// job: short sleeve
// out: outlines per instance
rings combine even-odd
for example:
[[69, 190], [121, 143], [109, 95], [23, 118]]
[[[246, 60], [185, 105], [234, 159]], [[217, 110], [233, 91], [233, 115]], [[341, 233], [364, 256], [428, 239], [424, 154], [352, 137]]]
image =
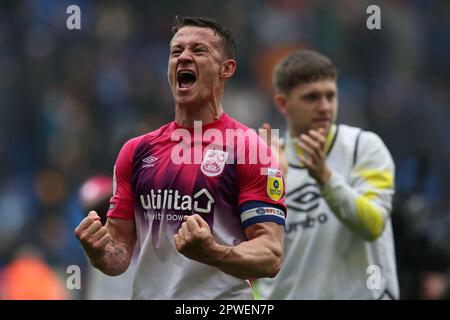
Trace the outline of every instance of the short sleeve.
[[[286, 214], [286, 207], [284, 201], [285, 190], [283, 177], [279, 168], [279, 163], [277, 158], [272, 151], [258, 135], [255, 139], [249, 139], [245, 148], [246, 156], [246, 162], [237, 165], [239, 190], [238, 203], [242, 222], [244, 227], [261, 222], [274, 222], [284, 226]], [[258, 155], [255, 161], [250, 161], [256, 157], [253, 157], [256, 151]]]
[[110, 201], [110, 206], [106, 217], [119, 218], [130, 220], [134, 220], [134, 200], [131, 182], [132, 168], [134, 152], [137, 140], [136, 138], [128, 141], [124, 144], [118, 156], [114, 167], [113, 180], [113, 195]]

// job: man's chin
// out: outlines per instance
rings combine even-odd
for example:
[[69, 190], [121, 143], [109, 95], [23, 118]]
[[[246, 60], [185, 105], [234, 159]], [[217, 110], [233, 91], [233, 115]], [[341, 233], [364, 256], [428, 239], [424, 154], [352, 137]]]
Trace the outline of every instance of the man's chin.
[[187, 108], [197, 107], [208, 104], [209, 100], [210, 102], [210, 97], [206, 95], [202, 95], [197, 93], [192, 92], [187, 95], [177, 95], [175, 98], [176, 105], [180, 107]]
[[199, 101], [199, 99], [192, 95], [180, 95], [182, 96], [177, 96], [175, 100], [177, 105], [180, 106], [185, 107], [189, 107], [194, 105], [198, 105]]

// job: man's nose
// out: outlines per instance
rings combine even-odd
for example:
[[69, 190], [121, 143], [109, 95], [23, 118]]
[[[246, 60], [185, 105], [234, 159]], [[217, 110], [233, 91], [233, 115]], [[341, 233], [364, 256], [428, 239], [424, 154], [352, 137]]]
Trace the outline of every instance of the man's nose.
[[318, 105], [318, 111], [323, 112], [327, 112], [331, 107], [331, 102], [325, 97], [323, 97], [319, 100]]
[[178, 60], [180, 63], [183, 62], [188, 62], [193, 61], [192, 55], [190, 51], [188, 49], [184, 49], [180, 55], [179, 54]]

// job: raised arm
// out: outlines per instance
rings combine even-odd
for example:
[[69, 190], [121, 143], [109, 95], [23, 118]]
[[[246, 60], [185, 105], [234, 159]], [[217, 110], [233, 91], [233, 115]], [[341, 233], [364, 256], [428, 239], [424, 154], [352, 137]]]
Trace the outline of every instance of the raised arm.
[[357, 160], [351, 174], [351, 182], [347, 183], [342, 176], [335, 172], [331, 172], [330, 178], [322, 187], [322, 195], [336, 216], [348, 227], [354, 232], [365, 240], [372, 241], [378, 238], [383, 232], [386, 221], [390, 216], [392, 208], [392, 199], [394, 192], [394, 181], [395, 169], [393, 161], [389, 152], [379, 137], [373, 133], [365, 132], [360, 136], [360, 150], [357, 150]]
[[119, 275], [127, 270], [132, 256], [136, 239], [136, 231], [134, 221], [130, 220], [114, 218], [108, 218], [107, 223], [102, 227], [99, 217], [95, 211], [91, 211], [86, 218], [82, 220], [78, 227], [75, 229], [75, 233], [92, 265], [104, 273], [111, 276]]
[[245, 229], [248, 240], [241, 243], [235, 246], [226, 246], [218, 244], [214, 239], [208, 225], [198, 214], [192, 216], [188, 216], [179, 231], [174, 237], [175, 246], [177, 250], [188, 258], [213, 266], [220, 268], [224, 272], [243, 279], [254, 279], [264, 277], [273, 277], [277, 274], [281, 267], [283, 256], [284, 226], [271, 222], [266, 222], [254, 224]]
[[386, 220], [389, 218], [392, 206], [392, 197], [394, 193], [394, 178], [395, 168], [390, 153], [381, 140], [376, 134], [369, 132], [362, 133], [359, 142], [360, 149], [355, 151], [356, 160], [351, 173], [351, 181], [347, 182], [341, 175], [328, 167], [325, 160], [325, 139], [321, 131], [310, 130], [309, 135], [301, 134], [299, 146], [310, 154], [309, 158], [299, 155], [299, 159], [307, 168], [311, 176], [316, 179], [322, 191], [322, 195], [330, 208], [339, 220], [357, 235], [368, 241], [372, 241], [378, 238], [383, 232]]

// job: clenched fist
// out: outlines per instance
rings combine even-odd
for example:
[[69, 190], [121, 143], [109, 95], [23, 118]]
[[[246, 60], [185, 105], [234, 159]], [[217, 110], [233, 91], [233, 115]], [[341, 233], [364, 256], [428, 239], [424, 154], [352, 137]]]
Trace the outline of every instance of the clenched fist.
[[185, 221], [182, 225], [177, 234], [173, 236], [174, 243], [176, 248], [180, 253], [189, 258], [194, 260], [201, 261], [208, 257], [216, 245], [216, 243], [209, 227], [205, 220], [199, 214], [195, 214], [191, 216], [185, 216]]
[[87, 217], [83, 219], [75, 230], [75, 235], [78, 239], [83, 247], [87, 255], [91, 259], [102, 255], [105, 251], [106, 245], [110, 242], [111, 238], [105, 226], [102, 226], [99, 215], [94, 211], [90, 211]]

